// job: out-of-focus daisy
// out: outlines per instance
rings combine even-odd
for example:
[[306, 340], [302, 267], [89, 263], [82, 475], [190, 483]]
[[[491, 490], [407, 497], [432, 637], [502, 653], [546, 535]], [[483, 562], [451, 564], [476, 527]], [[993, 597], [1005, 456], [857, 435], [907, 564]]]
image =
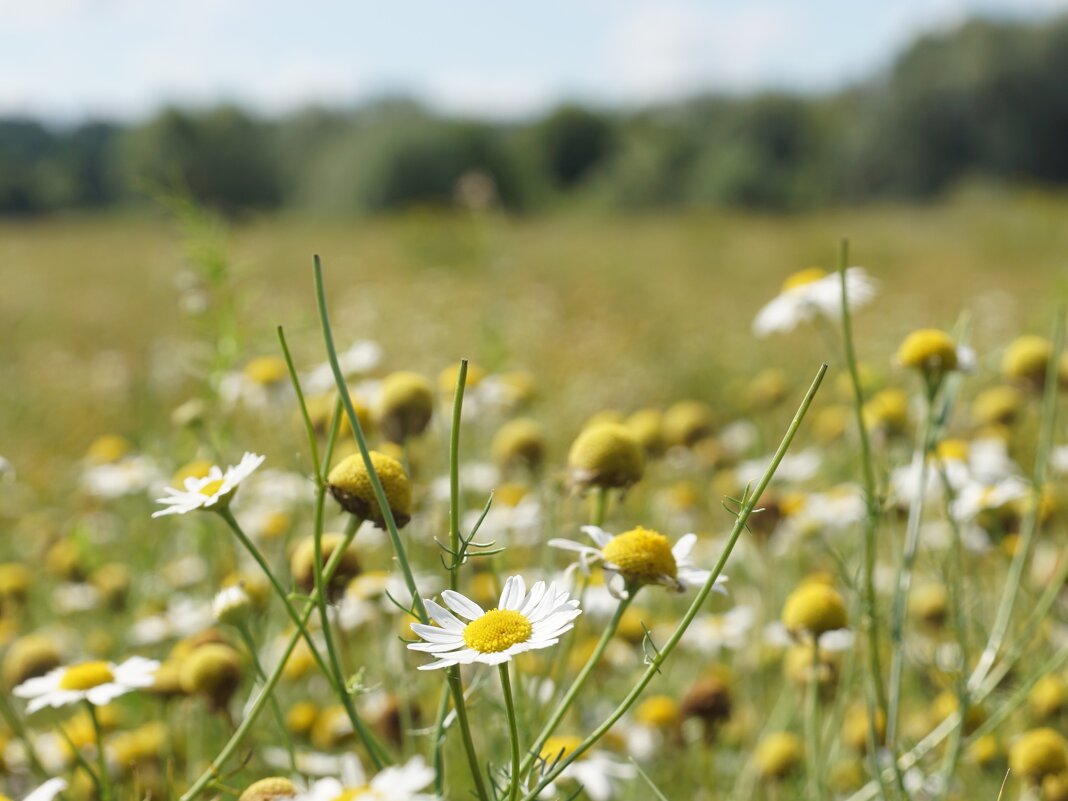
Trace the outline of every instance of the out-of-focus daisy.
[[403, 765], [386, 767], [369, 780], [359, 762], [354, 757], [343, 761], [341, 778], [328, 777], [316, 781], [307, 792], [297, 796], [298, 801], [345, 801], [358, 798], [368, 801], [434, 801], [438, 796], [421, 792], [434, 781], [435, 772], [421, 756], [415, 756]]
[[[779, 483], [801, 483], [814, 477], [818, 472], [822, 463], [822, 457], [819, 451], [814, 448], [808, 448], [796, 453], [787, 453], [782, 459], [774, 475], [774, 482]], [[736, 480], [742, 486], [759, 481], [773, 460], [774, 455], [767, 456], [745, 461], [738, 465], [735, 471]]]
[[67, 782], [61, 778], [53, 778], [46, 781], [24, 797], [23, 801], [51, 801], [68, 788]]
[[[791, 331], [802, 323], [811, 321], [820, 316], [836, 319], [839, 314], [841, 299], [840, 279], [837, 273], [829, 274], [821, 268], [813, 267], [796, 273], [787, 278], [779, 294], [759, 311], [752, 325], [753, 333], [760, 338], [771, 334]], [[861, 267], [851, 267], [846, 270], [846, 285], [851, 310], [859, 308], [871, 301], [875, 295], [877, 284]]]
[[[614, 781], [633, 779], [636, 775], [636, 768], [617, 759], [602, 751], [590, 750], [570, 764], [561, 772], [555, 781], [570, 780], [579, 784], [592, 801], [607, 801], [613, 797], [615, 790]], [[544, 774], [550, 771], [560, 762], [570, 756], [581, 745], [578, 737], [562, 735], [550, 737], [540, 751], [538, 760]], [[558, 792], [553, 782], [540, 793], [541, 798], [552, 798]]]
[[722, 614], [704, 615], [694, 619], [683, 640], [684, 644], [702, 652], [716, 656], [722, 649], [737, 650], [744, 647], [747, 635], [755, 620], [755, 612], [750, 606], [736, 606]]
[[[421, 670], [475, 663], [494, 665], [508, 661], [517, 654], [554, 645], [562, 634], [573, 628], [573, 622], [581, 613], [578, 600], [570, 599], [568, 591], [558, 591], [555, 583], [536, 582], [528, 593], [523, 578], [511, 575], [506, 581], [497, 608], [486, 611], [476, 603], [458, 592], [446, 590], [441, 595], [448, 609], [430, 600], [425, 601], [427, 611], [437, 626], [412, 623], [411, 628], [424, 641], [408, 644], [409, 649], [432, 654], [438, 661], [420, 666]], [[468, 621], [464, 623], [456, 615]]]
[[153, 518], [174, 514], [182, 514], [201, 509], [210, 509], [228, 502], [240, 483], [263, 463], [265, 456], [246, 452], [238, 465], [229, 467], [224, 471], [216, 465], [212, 466], [207, 476], [200, 478], [187, 478], [184, 482], [184, 489], [177, 489], [169, 487], [165, 490], [166, 496], [156, 501], [167, 506], [153, 513]]
[[111, 499], [144, 492], [160, 479], [161, 474], [155, 462], [148, 457], [141, 455], [130, 455], [110, 463], [87, 464], [82, 475], [82, 485], [86, 492], [98, 498]]
[[1032, 490], [1030, 484], [1019, 476], [1011, 476], [991, 484], [970, 481], [961, 487], [951, 507], [951, 512], [957, 520], [966, 521], [972, 520], [982, 512], [988, 510], [995, 510], [1030, 496]]
[[[338, 361], [343, 377], [350, 379], [371, 372], [378, 366], [382, 358], [382, 348], [378, 343], [368, 340], [355, 341], [347, 350], [338, 354]], [[335, 389], [335, 380], [330, 363], [323, 363], [301, 378], [304, 392], [311, 394], [327, 393]]]
[[63, 707], [83, 700], [95, 706], [103, 706], [115, 699], [134, 690], [151, 686], [160, 662], [142, 657], [132, 657], [120, 664], [103, 661], [92, 661], [55, 669], [43, 676], [29, 679], [13, 689], [13, 695], [30, 700], [26, 709], [30, 714], [44, 707]]
[[[588, 573], [591, 565], [600, 564], [605, 570], [615, 574], [610, 587], [619, 598], [629, 585], [636, 588], [646, 584], [658, 584], [680, 592], [692, 587], [702, 586], [711, 572], [692, 567], [689, 558], [690, 553], [697, 541], [696, 534], [685, 534], [672, 546], [666, 537], [658, 532], [640, 527], [614, 536], [598, 526], [583, 526], [582, 530], [594, 540], [596, 547], [566, 539], [554, 538], [547, 542], [551, 546], [580, 553], [579, 567]], [[717, 579], [717, 587], [727, 580], [724, 576]]]
[[262, 356], [250, 360], [241, 370], [228, 373], [219, 382], [219, 396], [224, 405], [229, 408], [239, 405], [260, 409], [277, 403], [292, 392], [287, 365], [280, 356]]
[[10, 461], [4, 457], [0, 455], [0, 483], [13, 483], [16, 479], [16, 473], [14, 467]]
[[168, 639], [188, 636], [198, 633], [212, 624], [214, 618], [211, 604], [203, 600], [183, 595], [174, 595], [168, 599], [166, 610], [140, 619], [133, 623], [129, 631], [130, 642], [136, 645], [146, 645], [161, 642]]
[[[460, 481], [462, 491], [479, 494], [487, 494], [500, 483], [500, 474], [497, 468], [492, 464], [484, 462], [471, 462], [460, 466]], [[447, 501], [450, 496], [450, 477], [445, 475], [435, 479], [431, 485], [431, 494], [436, 501]]]

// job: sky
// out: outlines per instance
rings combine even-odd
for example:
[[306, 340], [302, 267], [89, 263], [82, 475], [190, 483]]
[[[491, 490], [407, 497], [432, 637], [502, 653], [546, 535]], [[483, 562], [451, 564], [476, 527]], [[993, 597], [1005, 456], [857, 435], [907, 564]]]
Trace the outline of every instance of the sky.
[[0, 0], [0, 115], [28, 115], [61, 122], [95, 118], [140, 119], [168, 104], [199, 106], [232, 101], [269, 116], [311, 104], [348, 106], [386, 95], [409, 95], [441, 111], [502, 119], [528, 117], [564, 100], [607, 106], [633, 106], [708, 91], [741, 92], [763, 87], [818, 92], [853, 82], [883, 69], [919, 33], [950, 29], [974, 14], [1036, 20], [1068, 9], [1068, 0], [819, 0], [427, 0], [404, 2], [349, 0], [63, 0]]

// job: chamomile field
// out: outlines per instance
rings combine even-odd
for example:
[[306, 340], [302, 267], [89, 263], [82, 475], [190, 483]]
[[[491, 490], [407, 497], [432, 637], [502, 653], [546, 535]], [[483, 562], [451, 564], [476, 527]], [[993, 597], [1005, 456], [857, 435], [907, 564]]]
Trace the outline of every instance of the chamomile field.
[[0, 527], [0, 798], [135, 799], [479, 799], [849, 799], [1068, 798], [1068, 632], [1065, 607], [1068, 438], [1063, 402], [1068, 199], [1023, 191], [998, 197], [974, 191], [931, 206], [869, 207], [786, 217], [706, 212], [612, 217], [578, 213], [528, 217], [427, 211], [351, 221], [266, 216], [228, 224], [180, 202], [166, 215], [0, 220]]

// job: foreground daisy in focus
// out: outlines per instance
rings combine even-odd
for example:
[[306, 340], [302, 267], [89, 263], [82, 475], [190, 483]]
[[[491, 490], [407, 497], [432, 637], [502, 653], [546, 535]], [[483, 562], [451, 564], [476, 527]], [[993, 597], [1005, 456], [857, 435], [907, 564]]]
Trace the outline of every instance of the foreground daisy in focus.
[[[688, 557], [698, 538], [692, 533], [684, 535], [672, 546], [665, 536], [653, 530], [639, 527], [615, 536], [599, 527], [590, 525], [581, 529], [593, 539], [596, 547], [565, 539], [555, 538], [548, 541], [549, 546], [578, 552], [580, 556], [579, 566], [587, 573], [592, 564], [600, 564], [604, 570], [616, 574], [608, 586], [617, 597], [623, 596], [628, 587], [637, 588], [646, 584], [657, 584], [668, 587], [678, 592], [703, 585], [710, 575], [709, 571], [693, 568]], [[727, 579], [721, 576], [716, 583], [718, 589]]]
[[27, 712], [32, 713], [45, 707], [60, 707], [84, 701], [94, 706], [104, 706], [116, 698], [138, 689], [149, 687], [153, 684], [160, 662], [142, 657], [132, 657], [118, 665], [103, 661], [92, 661], [55, 669], [41, 677], [31, 678], [14, 688], [13, 695], [29, 700]]
[[437, 625], [412, 624], [411, 629], [424, 640], [409, 644], [408, 649], [430, 653], [438, 660], [420, 667], [421, 671], [454, 665], [478, 663], [496, 665], [509, 661], [513, 656], [527, 651], [545, 648], [557, 643], [559, 637], [573, 627], [573, 622], [581, 613], [578, 600], [570, 599], [567, 591], [558, 591], [555, 583], [536, 582], [528, 593], [521, 576], [512, 576], [506, 580], [497, 608], [486, 611], [476, 603], [458, 592], [446, 590], [441, 594], [447, 609], [431, 600], [425, 600], [427, 612]]
[[[812, 267], [791, 275], [784, 283], [779, 295], [762, 308], [754, 320], [752, 328], [754, 334], [760, 337], [791, 331], [802, 323], [809, 322], [821, 316], [835, 319], [839, 314], [841, 299], [840, 279], [837, 273], [829, 274], [821, 268]], [[847, 293], [851, 310], [864, 306], [874, 298], [877, 284], [861, 267], [850, 267], [845, 272]]]
[[156, 500], [167, 507], [152, 514], [153, 518], [174, 514], [183, 514], [202, 509], [212, 509], [226, 504], [231, 499], [239, 484], [255, 471], [265, 460], [264, 456], [246, 452], [237, 466], [230, 466], [224, 472], [219, 466], [212, 466], [207, 475], [201, 478], [185, 478], [183, 490], [169, 487], [165, 490], [166, 497]]
[[360, 763], [354, 758], [344, 760], [341, 780], [331, 777], [318, 780], [304, 793], [297, 796], [298, 801], [344, 801], [348, 799], [365, 799], [369, 801], [435, 801], [439, 796], [420, 792], [434, 781], [435, 772], [421, 756], [415, 756], [404, 765], [384, 768], [369, 781]]

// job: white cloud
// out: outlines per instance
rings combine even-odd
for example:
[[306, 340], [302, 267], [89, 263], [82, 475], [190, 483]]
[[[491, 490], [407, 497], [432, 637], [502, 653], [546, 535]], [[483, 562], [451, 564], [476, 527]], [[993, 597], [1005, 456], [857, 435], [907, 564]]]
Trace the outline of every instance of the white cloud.
[[690, 0], [663, 2], [649, 0], [628, 5], [609, 31], [604, 56], [608, 73], [616, 77], [615, 93], [631, 102], [682, 96], [704, 88], [748, 89], [766, 80], [778, 48], [789, 42], [801, 23], [795, 10], [782, 3], [752, 3], [731, 9], [716, 8]]
[[430, 76], [425, 87], [418, 93], [435, 107], [449, 112], [501, 119], [515, 118], [537, 112], [551, 105], [556, 98], [556, 93], [543, 76], [531, 73], [501, 73], [487, 70], [447, 70]]

